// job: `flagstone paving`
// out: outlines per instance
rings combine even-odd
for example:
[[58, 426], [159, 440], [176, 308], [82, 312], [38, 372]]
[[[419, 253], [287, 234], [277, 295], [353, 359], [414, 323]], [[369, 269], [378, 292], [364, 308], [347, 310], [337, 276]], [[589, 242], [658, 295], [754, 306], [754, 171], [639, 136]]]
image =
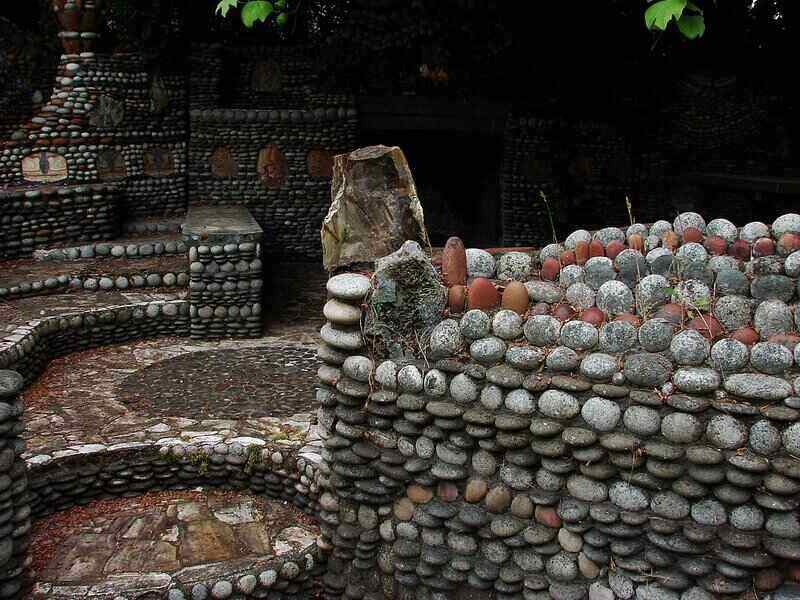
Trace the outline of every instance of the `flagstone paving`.
[[30, 598], [46, 598], [58, 586], [63, 594], [70, 586], [90, 586], [108, 580], [120, 587], [133, 584], [144, 574], [179, 574], [182, 569], [221, 562], [279, 558], [304, 549], [314, 542], [320, 531], [309, 518], [292, 505], [246, 494], [205, 490], [180, 492], [152, 492], [139, 497], [99, 501], [87, 507], [78, 507], [41, 519], [34, 527], [32, 549], [34, 587]]

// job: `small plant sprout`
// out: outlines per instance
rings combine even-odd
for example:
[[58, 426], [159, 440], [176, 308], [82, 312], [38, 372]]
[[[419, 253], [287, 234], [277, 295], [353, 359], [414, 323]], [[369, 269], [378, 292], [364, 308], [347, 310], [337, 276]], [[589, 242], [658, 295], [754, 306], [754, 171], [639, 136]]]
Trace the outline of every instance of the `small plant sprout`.
[[549, 220], [552, 236], [553, 243], [558, 243], [557, 233], [548, 199], [544, 191], [540, 189], [539, 194], [545, 206]]

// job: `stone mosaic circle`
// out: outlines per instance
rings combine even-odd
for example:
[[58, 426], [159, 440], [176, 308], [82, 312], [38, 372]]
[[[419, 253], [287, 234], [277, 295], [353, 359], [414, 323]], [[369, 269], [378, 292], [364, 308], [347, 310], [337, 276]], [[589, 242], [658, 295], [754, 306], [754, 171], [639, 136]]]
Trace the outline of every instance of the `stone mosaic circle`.
[[119, 400], [135, 408], [152, 415], [197, 418], [227, 418], [288, 417], [297, 413], [313, 411], [316, 407], [315, 394], [317, 363], [315, 346], [277, 345], [235, 350], [216, 350], [190, 353], [162, 361], [135, 372], [123, 380], [118, 388]]

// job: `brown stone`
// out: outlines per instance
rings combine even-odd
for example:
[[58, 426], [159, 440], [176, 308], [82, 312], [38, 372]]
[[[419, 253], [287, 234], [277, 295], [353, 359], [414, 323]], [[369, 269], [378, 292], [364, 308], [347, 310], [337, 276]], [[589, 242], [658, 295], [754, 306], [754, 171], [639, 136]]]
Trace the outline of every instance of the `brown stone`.
[[442, 255], [442, 263], [441, 268], [443, 281], [448, 287], [456, 285], [465, 285], [467, 278], [467, 262], [465, 248], [461, 239], [457, 237], [450, 237], [446, 243]]
[[465, 499], [467, 502], [474, 503], [480, 502], [486, 495], [488, 488], [487, 481], [480, 479], [470, 479], [466, 485], [465, 494]]
[[448, 293], [448, 305], [450, 313], [457, 314], [463, 313], [466, 307], [467, 293], [466, 287], [462, 285], [456, 285], [449, 288]]
[[614, 321], [625, 321], [638, 328], [641, 324], [641, 318], [635, 314], [629, 313], [620, 313], [615, 317]]
[[793, 352], [795, 348], [800, 342], [800, 335], [794, 334], [774, 334], [768, 338], [768, 342], [776, 343], [782, 345]]
[[500, 303], [500, 298], [497, 290], [494, 284], [486, 278], [476, 278], [469, 287], [467, 296], [468, 306], [471, 309], [478, 309], [487, 310], [495, 307]]
[[552, 528], [560, 528], [562, 523], [561, 519], [555, 509], [549, 506], [538, 505], [535, 510], [534, 515], [536, 522]]
[[588, 579], [596, 579], [600, 573], [600, 567], [595, 562], [590, 559], [582, 552], [578, 556], [578, 566], [582, 575]]
[[755, 575], [754, 584], [757, 590], [762, 591], [771, 591], [776, 589], [783, 583], [784, 579], [783, 574], [777, 569], [773, 568], [769, 568], [760, 571]]
[[152, 177], [160, 177], [173, 175], [175, 173], [174, 158], [172, 152], [165, 148], [157, 147], [144, 153], [143, 162], [144, 160], [144, 175]]
[[794, 233], [784, 233], [781, 237], [778, 243], [779, 250], [784, 254], [789, 254], [797, 250], [800, 250], [800, 234]]
[[[158, 571], [169, 572], [177, 570], [181, 565], [177, 558], [177, 548], [173, 545], [166, 542], [135, 540], [120, 544], [114, 554], [105, 566], [104, 572], [108, 574], [119, 573], [128, 573], [146, 571]], [[228, 558], [233, 558], [232, 552]], [[195, 559], [192, 554], [190, 560]]]
[[659, 308], [654, 315], [657, 318], [662, 318], [676, 325], [681, 325], [685, 315], [685, 309], [681, 304], [675, 303], [668, 303]]
[[698, 228], [689, 226], [685, 228], [683, 232], [683, 239], [684, 243], [694, 242], [695, 243], [701, 243], [703, 240], [703, 235], [702, 231]]
[[530, 315], [548, 315], [550, 312], [550, 306], [545, 302], [536, 302], [530, 309]]
[[562, 266], [570, 265], [572, 264], [576, 264], [576, 253], [572, 250], [567, 250], [562, 252], [559, 259]]
[[591, 324], [596, 327], [600, 327], [604, 323], [605, 319], [605, 313], [597, 307], [592, 307], [583, 311], [580, 315], [580, 320]]
[[754, 243], [752, 251], [753, 257], [761, 257], [770, 256], [775, 254], [775, 246], [774, 241], [770, 238], [760, 238]]
[[613, 240], [606, 246], [606, 255], [609, 259], [613, 260], [625, 249], [625, 245], [621, 241], [617, 240]]
[[786, 575], [789, 580], [793, 582], [800, 583], [800, 561], [790, 561], [787, 567], [786, 571]]
[[696, 330], [708, 339], [713, 341], [723, 335], [724, 331], [722, 326], [716, 318], [710, 315], [703, 315], [693, 318], [688, 324], [688, 328]]
[[332, 151], [317, 149], [311, 149], [307, 156], [307, 169], [308, 173], [311, 177], [326, 178], [331, 178], [333, 174], [334, 154]]
[[662, 246], [674, 252], [680, 245], [680, 238], [678, 234], [673, 231], [668, 231], [663, 234], [662, 239]]
[[197, 564], [216, 561], [227, 560], [234, 557], [236, 545], [231, 527], [215, 519], [207, 519], [198, 521], [189, 522], [185, 524], [185, 533], [181, 548], [181, 557], [184, 564]]
[[394, 514], [397, 519], [403, 521], [409, 521], [413, 516], [415, 508], [413, 502], [407, 497], [403, 497], [396, 501], [393, 508]]
[[501, 307], [512, 310], [520, 315], [524, 315], [528, 311], [529, 296], [524, 284], [518, 281], [511, 281], [506, 287], [502, 295]]
[[605, 250], [602, 244], [599, 240], [593, 240], [589, 245], [589, 253], [590, 257], [600, 257], [605, 256]]
[[554, 281], [558, 278], [561, 267], [560, 263], [554, 257], [549, 257], [542, 263], [541, 274], [542, 280]]
[[457, 486], [451, 482], [443, 482], [438, 483], [437, 490], [437, 495], [443, 502], [453, 502], [457, 500], [459, 495]]
[[417, 504], [423, 504], [429, 502], [433, 497], [433, 492], [430, 488], [417, 485], [412, 485], [408, 487], [406, 494], [411, 501]]
[[628, 244], [631, 249], [636, 250], [640, 252], [644, 252], [644, 240], [640, 234], [633, 234], [628, 237]]
[[567, 321], [571, 319], [576, 315], [575, 310], [568, 304], [564, 303], [560, 303], [553, 306], [552, 312], [552, 316], [553, 316], [563, 322]]
[[486, 506], [489, 511], [495, 513], [500, 513], [505, 511], [510, 506], [512, 498], [510, 490], [506, 486], [498, 485], [489, 490], [488, 494], [486, 496]]
[[534, 510], [534, 504], [528, 496], [520, 493], [519, 495], [515, 496], [511, 503], [511, 511], [513, 515], [523, 519], [528, 519], [532, 517]]
[[729, 337], [739, 341], [749, 346], [757, 343], [760, 339], [758, 332], [752, 328], [747, 327], [738, 329], [731, 333]]
[[744, 240], [735, 240], [730, 246], [728, 250], [728, 254], [740, 260], [749, 260], [751, 255], [750, 246], [748, 242]]
[[585, 264], [589, 258], [589, 251], [590, 253], [589, 243], [585, 241], [580, 241], [576, 243], [575, 251], [576, 263], [581, 266]]
[[289, 174], [288, 165], [287, 161], [283, 153], [277, 145], [270, 144], [259, 151], [257, 165], [257, 174], [264, 185], [267, 189], [276, 190], [282, 188]]
[[371, 262], [395, 252], [407, 240], [417, 241], [425, 249], [431, 248], [424, 221], [423, 209], [418, 197], [412, 174], [401, 149], [397, 147], [371, 146], [336, 156], [334, 160], [334, 174], [332, 184], [332, 202], [321, 231], [324, 267], [329, 270], [359, 262]]
[[727, 242], [722, 238], [718, 236], [710, 236], [704, 241], [704, 246], [708, 252], [712, 255], [716, 256], [720, 256], [725, 254], [727, 250]]
[[213, 176], [221, 178], [233, 177], [238, 175], [238, 165], [234, 157], [232, 148], [228, 146], [220, 146], [214, 150], [209, 160], [211, 172]]

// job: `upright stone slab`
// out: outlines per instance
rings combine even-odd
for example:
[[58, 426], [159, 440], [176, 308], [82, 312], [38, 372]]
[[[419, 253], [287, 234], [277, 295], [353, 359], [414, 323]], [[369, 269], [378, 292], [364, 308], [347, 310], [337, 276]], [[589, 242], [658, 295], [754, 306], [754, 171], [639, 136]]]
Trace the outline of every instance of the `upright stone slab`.
[[2, 502], [4, 519], [0, 532], [0, 597], [7, 598], [16, 597], [22, 586], [30, 531], [30, 512], [27, 469], [24, 460], [19, 457], [24, 450], [24, 443], [20, 436], [24, 428], [22, 420], [23, 404], [19, 397], [23, 384], [23, 377], [15, 371], [0, 370], [0, 504]]
[[261, 310], [262, 264], [260, 256], [263, 231], [245, 207], [191, 207], [181, 230], [189, 248], [190, 270], [190, 334], [193, 339], [239, 338], [261, 337]]

